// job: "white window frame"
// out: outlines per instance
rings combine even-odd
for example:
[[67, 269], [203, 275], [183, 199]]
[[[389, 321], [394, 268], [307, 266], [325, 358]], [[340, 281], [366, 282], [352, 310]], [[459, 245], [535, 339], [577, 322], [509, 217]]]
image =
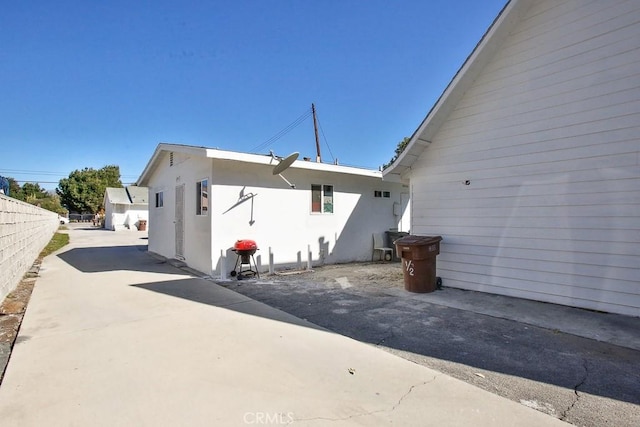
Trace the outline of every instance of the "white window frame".
[[[335, 189], [334, 185], [330, 184], [311, 184], [311, 214], [333, 214], [335, 207]], [[313, 207], [319, 202], [316, 200], [314, 200], [314, 192], [318, 191], [319, 190], [320, 194], [319, 207], [317, 208]]]

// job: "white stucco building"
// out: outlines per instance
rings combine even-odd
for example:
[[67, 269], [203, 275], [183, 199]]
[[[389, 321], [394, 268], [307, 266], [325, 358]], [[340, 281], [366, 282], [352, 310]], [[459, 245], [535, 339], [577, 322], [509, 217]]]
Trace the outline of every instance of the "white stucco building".
[[[201, 147], [159, 143], [137, 183], [149, 188], [149, 250], [169, 258], [182, 259], [192, 268], [211, 275], [224, 276], [234, 269], [236, 255], [231, 250], [238, 239], [254, 239], [260, 249], [255, 255], [262, 272], [269, 268], [269, 249], [276, 267], [306, 265], [310, 252], [314, 264], [372, 260], [373, 233], [406, 226], [408, 199], [407, 187], [398, 182], [384, 181], [379, 171], [297, 160], [279, 176], [272, 171], [280, 160], [268, 155], [248, 154]], [[296, 186], [291, 188], [287, 181]]]
[[587, 2], [576, 0], [513, 0], [509, 2], [411, 138], [406, 150], [383, 174], [410, 184], [412, 204], [412, 232], [421, 235], [443, 235], [437, 269], [446, 286], [483, 291], [635, 316], [640, 316], [640, 42], [640, 2], [617, 0]]
[[148, 219], [148, 189], [144, 187], [131, 186], [120, 188], [106, 188], [104, 197], [105, 215], [105, 228], [114, 231], [127, 229], [132, 230], [137, 230], [141, 228], [140, 223], [142, 221], [146, 222]]

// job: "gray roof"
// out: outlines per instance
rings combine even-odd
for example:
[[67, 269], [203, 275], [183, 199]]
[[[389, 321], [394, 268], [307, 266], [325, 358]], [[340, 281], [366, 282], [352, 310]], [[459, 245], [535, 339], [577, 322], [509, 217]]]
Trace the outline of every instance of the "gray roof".
[[106, 188], [106, 192], [105, 197], [108, 202], [114, 204], [131, 204], [131, 202], [125, 188]]
[[108, 187], [105, 191], [105, 200], [112, 204], [148, 204], [148, 187], [129, 186], [125, 188], [114, 188]]
[[131, 202], [137, 204], [141, 204], [148, 203], [148, 196], [149, 192], [147, 187], [129, 186], [126, 189], [129, 195]]

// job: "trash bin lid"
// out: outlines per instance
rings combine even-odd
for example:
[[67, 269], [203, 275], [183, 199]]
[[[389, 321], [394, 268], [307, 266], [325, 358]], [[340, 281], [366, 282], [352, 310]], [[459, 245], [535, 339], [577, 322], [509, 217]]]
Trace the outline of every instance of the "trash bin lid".
[[394, 242], [396, 245], [409, 246], [416, 246], [429, 245], [440, 242], [443, 238], [440, 236], [422, 236], [410, 235], [408, 236], [402, 237]]

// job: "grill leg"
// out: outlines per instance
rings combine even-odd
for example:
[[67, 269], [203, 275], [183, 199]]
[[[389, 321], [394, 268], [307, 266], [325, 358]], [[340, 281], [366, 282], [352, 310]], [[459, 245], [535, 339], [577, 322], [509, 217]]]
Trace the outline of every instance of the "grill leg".
[[255, 274], [259, 279], [260, 277], [258, 270], [257, 265], [257, 264], [255, 260], [254, 255], [251, 255], [251, 257], [253, 261], [253, 263], [255, 267]]
[[[238, 272], [235, 270], [238, 270], [238, 265], [240, 261], [240, 255], [237, 255], [236, 264], [235, 262], [234, 268], [231, 272], [230, 275], [231, 277], [235, 277], [236, 276]], [[241, 263], [240, 266], [241, 267]], [[241, 270], [241, 268], [239, 269]]]

